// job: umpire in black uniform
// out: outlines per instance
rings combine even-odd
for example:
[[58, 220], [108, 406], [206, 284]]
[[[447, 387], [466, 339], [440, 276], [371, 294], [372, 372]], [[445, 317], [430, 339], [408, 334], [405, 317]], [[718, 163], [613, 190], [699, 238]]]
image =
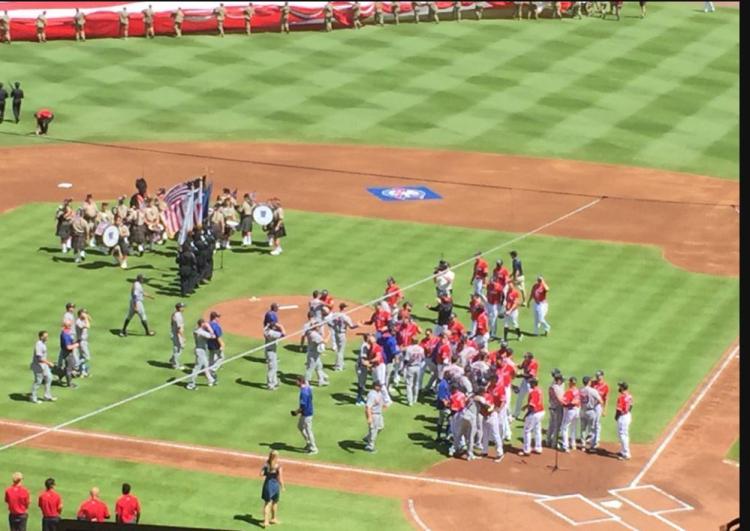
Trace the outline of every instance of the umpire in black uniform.
[[21, 106], [24, 97], [24, 93], [20, 86], [20, 82], [15, 82], [14, 87], [11, 92], [10, 96], [12, 100], [12, 109], [16, 124], [20, 121]]
[[8, 94], [4, 87], [2, 82], [0, 82], [0, 123], [2, 123], [4, 119], [5, 107], [6, 101]]

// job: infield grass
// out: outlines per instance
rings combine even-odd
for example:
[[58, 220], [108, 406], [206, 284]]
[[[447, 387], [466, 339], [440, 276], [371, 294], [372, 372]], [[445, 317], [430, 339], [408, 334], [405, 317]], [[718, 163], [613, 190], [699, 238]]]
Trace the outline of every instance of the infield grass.
[[[56, 478], [57, 489], [63, 499], [63, 517], [74, 518], [79, 504], [86, 499], [90, 487], [98, 486], [114, 520], [114, 505], [123, 482], [130, 483], [142, 506], [141, 523], [236, 530], [254, 528], [263, 520], [261, 494], [262, 478], [250, 479], [188, 471], [164, 467], [26, 449], [0, 453], [0, 477], [9, 478], [10, 474], [20, 469], [32, 497], [28, 529], [35, 529], [42, 517], [35, 501], [47, 477]], [[303, 487], [290, 484], [293, 478], [287, 478], [286, 491], [281, 494], [278, 517], [284, 529], [295, 530], [359, 529], [373, 531], [385, 529], [403, 531], [411, 529], [403, 516], [399, 500], [351, 494], [341, 491]]]
[[[704, 14], [699, 3], [650, 2], [647, 19], [638, 19], [638, 5], [626, 2], [621, 22], [596, 20], [492, 21], [369, 27], [357, 31], [274, 33], [212, 37], [104, 39], [78, 44], [71, 42], [17, 43], [0, 51], [2, 81], [22, 80], [26, 95], [22, 124], [0, 124], [0, 145], [47, 142], [63, 139], [88, 141], [255, 140], [400, 145], [556, 157], [662, 168], [735, 179], [739, 179], [739, 10], [722, 8], [714, 14]], [[49, 139], [27, 136], [33, 127], [32, 113], [43, 105], [57, 112]]]
[[734, 461], [739, 463], [740, 459], [740, 439], [737, 439], [729, 450], [727, 454], [727, 459]]
[[[90, 253], [84, 265], [76, 267], [69, 256], [61, 259], [50, 224], [38, 224], [37, 219], [52, 219], [54, 204], [38, 204], [21, 207], [0, 217], [0, 266], [6, 307], [11, 314], [1, 349], [6, 362], [0, 376], [0, 417], [29, 420], [52, 425], [69, 420], [161, 384], [182, 373], [160, 367], [170, 358], [169, 317], [174, 304], [174, 253], [131, 258], [128, 272], [112, 266], [109, 258]], [[542, 272], [551, 287], [549, 320], [553, 327], [551, 336], [511, 344], [519, 354], [530, 349], [540, 361], [542, 385], [547, 386], [549, 370], [558, 366], [566, 375], [582, 376], [603, 368], [614, 395], [618, 379], [628, 380], [636, 403], [631, 433], [634, 442], [654, 441], [738, 333], [738, 279], [689, 273], [664, 262], [657, 248], [538, 236], [514, 244], [524, 261], [529, 279]], [[186, 323], [191, 323], [212, 304], [227, 299], [278, 294], [305, 294], [327, 287], [335, 298], [366, 302], [382, 294], [384, 279], [393, 274], [402, 286], [428, 276], [441, 254], [452, 263], [510, 240], [514, 235], [488, 231], [291, 211], [288, 215], [289, 235], [280, 258], [237, 249], [225, 254], [224, 269], [215, 273], [214, 281], [188, 300]], [[222, 367], [220, 386], [189, 392], [176, 385], [92, 418], [73, 427], [233, 448], [265, 454], [271, 446], [296, 453], [303, 442], [288, 411], [296, 406], [298, 392], [290, 376], [303, 370], [304, 355], [282, 347], [279, 358], [284, 384], [274, 394], [262, 389], [266, 373], [261, 350]], [[315, 459], [389, 469], [419, 471], [443, 458], [432, 441], [434, 410], [428, 403], [411, 408], [396, 404], [385, 413], [386, 429], [378, 439], [378, 453], [373, 456], [362, 451], [365, 422], [363, 409], [354, 405], [352, 353], [346, 373], [331, 373], [331, 387], [315, 389], [315, 431], [321, 452]], [[94, 321], [90, 342], [93, 355], [93, 376], [74, 390], [55, 387], [58, 403], [34, 405], [25, 400], [32, 380], [28, 365], [38, 329], [50, 329], [50, 353], [56, 358], [58, 327], [66, 300], [90, 310]], [[152, 338], [136, 335], [121, 340], [109, 331], [120, 327], [127, 309], [130, 282], [138, 271], [144, 273], [157, 299], [146, 304], [150, 322], [159, 335]], [[421, 308], [435, 297], [431, 281], [406, 293], [423, 325], [434, 315]], [[470, 266], [456, 271], [456, 301], [468, 299]], [[259, 345], [246, 338], [227, 337], [227, 357]], [[604, 439], [615, 440], [612, 404], [604, 423]], [[532, 330], [532, 310], [523, 309], [520, 318], [523, 330]], [[508, 247], [487, 258], [508, 257]], [[192, 338], [184, 360], [192, 361]], [[137, 321], [130, 325], [134, 333], [143, 334]], [[372, 246], [372, 234], [387, 235]], [[467, 312], [460, 310], [459, 317], [468, 325]], [[350, 337], [352, 350], [360, 343]]]

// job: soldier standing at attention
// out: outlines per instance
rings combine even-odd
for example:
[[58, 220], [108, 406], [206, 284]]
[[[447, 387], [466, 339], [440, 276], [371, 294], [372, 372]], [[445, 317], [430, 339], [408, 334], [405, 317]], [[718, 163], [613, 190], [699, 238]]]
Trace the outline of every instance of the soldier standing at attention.
[[15, 121], [16, 124], [20, 121], [20, 117], [22, 101], [24, 98], [24, 93], [20, 86], [20, 82], [16, 81], [12, 90], [11, 89], [10, 97], [12, 100], [12, 109]]
[[280, 11], [281, 13], [281, 31], [286, 33], [290, 33], [289, 18], [290, 12], [290, 8], [287, 1], [285, 2]]
[[4, 42], [8, 44], [12, 43], [11, 42], [10, 31], [10, 20], [7, 9], [5, 10], [3, 15], [0, 18], [0, 42]]
[[391, 11], [393, 15], [394, 19], [396, 25], [399, 25], [400, 1], [392, 1], [391, 4]]
[[208, 356], [208, 340], [215, 337], [209, 325], [202, 318], [197, 321], [197, 325], [193, 332], [195, 344], [195, 363], [190, 380], [186, 387], [187, 390], [195, 390], [197, 377], [202, 372], [207, 377], [209, 387], [214, 386], [215, 382], [209, 367]]
[[178, 265], [179, 278], [181, 291], [181, 296], [185, 297], [189, 294], [193, 293], [196, 285], [196, 272], [198, 261], [196, 256], [189, 242], [185, 242], [180, 250], [176, 260]]
[[155, 38], [154, 25], [154, 13], [151, 5], [149, 5], [147, 9], [143, 10], [142, 12], [144, 19], [145, 31], [148, 38]]
[[429, 15], [435, 23], [439, 23], [439, 17], [438, 10], [436, 2], [432, 1], [431, 0], [428, 4]]
[[474, 2], [475, 16], [477, 21], [478, 21], [482, 20], [483, 12], [484, 7], [483, 6], [481, 2]]
[[457, 0], [452, 2], [452, 8], [454, 19], [458, 22], [462, 21], [461, 20], [461, 1]]
[[226, 10], [222, 2], [218, 7], [214, 9], [214, 14], [217, 20], [217, 27], [220, 37], [224, 37], [224, 22], [226, 14]]
[[180, 358], [185, 346], [184, 321], [183, 311], [185, 304], [180, 302], [175, 305], [175, 310], [172, 315], [170, 324], [172, 344], [172, 354], [169, 362], [173, 369], [180, 370], [184, 370], [185, 367], [180, 363]]
[[378, 1], [379, 2], [375, 2], [375, 22], [377, 25], [384, 26], [384, 16], [382, 2]]
[[243, 16], [246, 33], [248, 36], [251, 35], [251, 26], [252, 18], [254, 14], [254, 8], [252, 3], [249, 3], [243, 10]]
[[324, 7], [324, 11], [325, 31], [327, 32], [331, 32], [333, 28], [332, 29], [333, 19], [333, 7], [330, 1], [327, 1]]
[[85, 32], [85, 16], [77, 7], [74, 17], [75, 37], [76, 41], [86, 41]]
[[35, 24], [38, 42], [41, 43], [46, 43], [46, 23], [47, 25], [46, 16], [46, 11], [43, 11], [36, 19]]
[[355, 1], [353, 5], [353, 23], [355, 29], [360, 29], [362, 25], [360, 20], [361, 14], [361, 7], [359, 1]]
[[29, 400], [33, 403], [39, 403], [37, 396], [37, 390], [43, 383], [45, 388], [44, 400], [53, 401], [58, 400], [51, 395], [51, 390], [52, 374], [51, 370], [54, 365], [47, 358], [47, 346], [48, 334], [45, 330], [38, 333], [38, 340], [35, 345], [33, 357], [30, 367], [34, 375], [34, 379]]
[[182, 26], [184, 19], [184, 13], [179, 6], [176, 11], [172, 15], [174, 22], [174, 26], [175, 36], [179, 39], [182, 35]]
[[119, 14], [119, 31], [122, 38], [127, 39], [128, 37], [129, 23], [129, 19], [126, 7], [123, 7], [122, 11]]
[[131, 289], [130, 301], [128, 313], [121, 330], [118, 335], [121, 337], [127, 337], [127, 328], [132, 317], [136, 314], [138, 314], [147, 336], [154, 336], [155, 332], [149, 330], [145, 308], [143, 302], [145, 298], [153, 299], [153, 297], [145, 292], [143, 288], [144, 277], [142, 274], [138, 274], [134, 283]]
[[277, 350], [278, 346], [278, 342], [285, 334], [285, 329], [279, 322], [272, 322], [265, 326], [264, 330], [265, 348], [264, 347], [267, 369], [267, 382], [266, 386], [268, 390], [273, 390], [277, 389], [279, 385], [278, 374], [278, 355]]
[[4, 119], [5, 107], [6, 101], [8, 94], [4, 87], [2, 82], [0, 82], [0, 123], [2, 123]]
[[302, 435], [306, 443], [304, 448], [307, 453], [314, 455], [318, 453], [312, 424], [313, 420], [313, 394], [312, 389], [303, 375], [297, 376], [297, 384], [300, 389], [299, 398], [299, 408], [291, 411], [292, 416], [299, 416], [298, 429]]
[[411, 4], [412, 10], [414, 14], [414, 23], [417, 24], [420, 22], [419, 15], [419, 5], [422, 3], [417, 1], [412, 1]]

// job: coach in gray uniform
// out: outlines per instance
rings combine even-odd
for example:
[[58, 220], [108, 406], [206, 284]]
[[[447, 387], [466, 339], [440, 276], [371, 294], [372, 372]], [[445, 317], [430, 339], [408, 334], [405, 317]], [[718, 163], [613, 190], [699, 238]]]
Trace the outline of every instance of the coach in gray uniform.
[[189, 382], [186, 388], [189, 390], [196, 390], [196, 380], [199, 373], [203, 372], [207, 378], [209, 386], [215, 386], [215, 380], [209, 368], [208, 353], [208, 340], [215, 337], [209, 325], [202, 318], [197, 321], [197, 325], [193, 333], [195, 344], [195, 365]]
[[412, 406], [417, 402], [420, 390], [421, 379], [420, 377], [422, 373], [425, 360], [425, 354], [424, 349], [419, 343], [419, 338], [415, 335], [412, 339], [412, 344], [406, 347], [403, 356], [403, 360], [405, 375], [406, 394], [408, 406]]
[[38, 333], [38, 340], [35, 345], [30, 367], [34, 376], [30, 397], [31, 403], [39, 403], [37, 396], [38, 389], [43, 383], [45, 388], [44, 400], [53, 401], [58, 400], [51, 395], [51, 390], [52, 374], [51, 369], [53, 365], [47, 358], [47, 344], [48, 334], [45, 330]]
[[388, 407], [390, 400], [387, 394], [383, 390], [381, 382], [375, 380], [373, 386], [367, 396], [365, 407], [365, 412], [368, 425], [368, 432], [364, 439], [366, 443], [365, 449], [369, 452], [375, 452], [375, 444], [378, 434], [384, 427], [383, 411]]
[[456, 419], [453, 446], [453, 455], [457, 455], [461, 450], [462, 443], [466, 445], [466, 460], [475, 460], [474, 447], [477, 429], [477, 405], [473, 394], [467, 393], [466, 400], [466, 404], [463, 410], [458, 413], [458, 418]]
[[314, 370], [317, 375], [318, 386], [323, 386], [328, 385], [328, 378], [323, 370], [323, 365], [321, 359], [321, 354], [325, 349], [325, 345], [321, 331], [322, 322], [316, 320], [309, 328], [306, 333], [307, 339], [307, 353], [305, 378], [309, 384]]
[[154, 299], [152, 295], [146, 294], [143, 288], [144, 277], [142, 274], [138, 274], [134, 283], [131, 289], [130, 300], [128, 314], [124, 322], [122, 329], [119, 334], [120, 338], [127, 336], [127, 328], [132, 317], [136, 314], [138, 314], [147, 336], [152, 336], [156, 333], [149, 330], [144, 303], [144, 298]]
[[581, 416], [580, 420], [581, 430], [580, 438], [582, 442], [581, 448], [585, 449], [588, 441], [589, 445], [588, 451], [594, 451], [595, 434], [600, 420], [599, 415], [599, 407], [602, 403], [601, 397], [598, 391], [591, 386], [591, 378], [585, 375], [582, 380], [584, 386], [580, 389], [581, 409]]
[[344, 360], [346, 344], [346, 335], [348, 329], [355, 329], [359, 327], [359, 324], [355, 324], [345, 312], [345, 308], [349, 305], [343, 302], [339, 304], [339, 311], [332, 313], [325, 318], [331, 329], [333, 334], [336, 356], [336, 360], [333, 371], [344, 371]]
[[267, 390], [273, 390], [277, 389], [279, 385], [278, 372], [278, 356], [277, 352], [278, 342], [281, 338], [285, 336], [285, 331], [283, 326], [278, 323], [270, 323], [264, 328], [265, 349], [264, 347], [267, 369]]
[[182, 312], [185, 307], [184, 303], [180, 302], [175, 305], [175, 310], [172, 315], [170, 324], [172, 344], [172, 354], [170, 359], [170, 363], [173, 369], [182, 370], [186, 368], [180, 363], [180, 358], [185, 346], [184, 323], [184, 317]]
[[548, 399], [549, 421], [546, 436], [547, 447], [552, 448], [557, 443], [559, 433], [562, 423], [563, 413], [564, 413], [562, 404], [564, 392], [564, 378], [559, 369], [554, 369], [551, 374], [553, 381], [548, 389]]
[[78, 312], [78, 316], [75, 322], [75, 329], [76, 337], [79, 343], [79, 359], [77, 369], [81, 377], [88, 377], [90, 373], [90, 368], [89, 363], [91, 359], [91, 355], [88, 342], [90, 325], [90, 317], [85, 309], [81, 308]]

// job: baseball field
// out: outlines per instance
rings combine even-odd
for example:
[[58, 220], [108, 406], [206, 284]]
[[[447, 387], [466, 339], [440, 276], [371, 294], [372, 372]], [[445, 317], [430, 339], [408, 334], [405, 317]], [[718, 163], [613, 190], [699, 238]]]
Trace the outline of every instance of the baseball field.
[[[625, 3], [622, 20], [493, 20], [390, 25], [353, 30], [171, 38], [17, 43], [0, 49], [0, 75], [5, 83], [20, 80], [25, 91], [21, 121], [1, 123], [0, 265], [7, 317], [3, 333], [0, 409], [0, 479], [19, 469], [34, 494], [47, 476], [55, 476], [69, 516], [91, 486], [98, 485], [110, 506], [124, 481], [131, 482], [144, 507], [143, 523], [245, 529], [262, 522], [259, 470], [269, 449], [279, 449], [288, 487], [279, 506], [284, 529], [494, 529], [500, 520], [522, 528], [707, 529], [739, 515], [739, 468], [723, 463], [729, 449], [739, 460], [739, 9], [728, 5], [704, 14], [703, 3], [648, 3], [648, 15], [641, 20], [637, 3]], [[279, 312], [288, 331], [299, 331], [304, 306], [314, 288], [358, 307], [382, 296], [386, 277], [395, 276], [423, 329], [434, 324], [432, 268], [442, 258], [454, 265], [457, 315], [467, 326], [472, 259], [477, 250], [509, 264], [511, 249], [523, 257], [528, 286], [541, 273], [550, 286], [549, 337], [534, 337], [532, 309], [520, 310], [524, 342], [509, 341], [517, 353], [534, 352], [545, 393], [553, 367], [580, 378], [601, 368], [616, 395], [616, 382], [626, 380], [634, 397], [630, 461], [611, 458], [618, 447], [613, 398], [603, 424], [603, 454], [517, 456], [524, 423], [516, 422], [504, 462], [452, 460], [434, 440], [436, 411], [430, 398], [408, 408], [396, 392], [374, 455], [363, 451], [366, 420], [356, 401], [354, 358], [362, 340], [350, 333], [345, 372], [330, 372], [331, 386], [314, 389], [317, 455], [307, 455], [290, 410], [298, 405], [294, 377], [305, 369], [297, 335], [280, 346], [281, 388], [266, 391], [261, 320], [272, 301], [297, 307]], [[185, 300], [179, 294], [174, 242], [128, 261], [127, 271], [113, 266], [111, 258], [93, 249], [81, 265], [61, 253], [52, 215], [62, 198], [109, 200], [132, 193], [135, 179], [145, 175], [151, 190], [206, 173], [220, 187], [283, 199], [288, 233], [282, 256], [272, 256], [257, 226], [254, 247], [216, 251], [214, 279]], [[61, 315], [68, 300], [91, 312], [92, 376], [74, 390], [55, 386], [56, 403], [31, 404], [31, 353], [38, 330], [47, 329], [55, 356]], [[170, 311], [183, 299], [187, 326], [214, 309], [222, 313], [229, 362], [220, 370], [218, 386], [189, 392], [170, 365]], [[129, 338], [118, 337], [135, 274], [145, 274], [149, 321], [157, 336], [145, 337], [135, 321]], [[367, 188], [424, 186], [441, 196], [437, 200], [383, 202]], [[47, 137], [35, 136], [33, 112], [44, 106], [56, 112]], [[355, 312], [358, 321], [370, 316], [366, 307]], [[327, 368], [334, 362], [330, 350], [322, 356]], [[564, 470], [549, 471], [557, 456]], [[192, 362], [191, 339], [183, 359]]]

